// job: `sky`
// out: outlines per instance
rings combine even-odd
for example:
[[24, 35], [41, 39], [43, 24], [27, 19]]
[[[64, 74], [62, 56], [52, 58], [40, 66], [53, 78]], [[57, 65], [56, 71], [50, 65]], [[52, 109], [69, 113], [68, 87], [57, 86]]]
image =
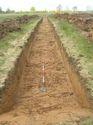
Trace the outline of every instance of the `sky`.
[[86, 8], [89, 9], [93, 9], [93, 0], [0, 0], [0, 8], [1, 6], [3, 10], [7, 10], [5, 9], [10, 8], [11, 10], [22, 11], [29, 11], [32, 6], [33, 6], [37, 9], [35, 10], [56, 10], [57, 6], [60, 4], [61, 4], [63, 9], [70, 9], [74, 6], [78, 6], [76, 7], [80, 10], [86, 10]]

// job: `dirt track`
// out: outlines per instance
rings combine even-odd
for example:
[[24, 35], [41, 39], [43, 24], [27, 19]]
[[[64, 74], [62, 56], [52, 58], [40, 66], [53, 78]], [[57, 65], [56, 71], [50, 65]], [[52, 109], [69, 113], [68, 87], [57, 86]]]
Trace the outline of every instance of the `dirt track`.
[[[17, 101], [17, 102], [14, 107], [10, 112], [3, 114], [0, 117], [0, 122], [3, 123], [7, 123], [7, 125], [48, 125], [51, 123], [57, 123], [66, 121], [70, 121], [75, 122], [79, 121], [83, 118], [87, 117], [91, 115], [87, 109], [83, 109], [78, 102], [78, 100], [73, 90], [70, 79], [65, 69], [63, 61], [61, 56], [60, 51], [58, 48], [57, 41], [55, 37], [53, 29], [46, 18], [45, 18], [42, 23], [41, 23], [34, 39], [32, 43], [31, 44], [31, 48], [29, 51], [29, 60], [28, 60], [23, 73], [21, 82], [19, 86]], [[42, 82], [42, 67], [43, 61], [45, 64], [45, 79], [47, 90], [47, 92], [40, 92], [39, 87]]]

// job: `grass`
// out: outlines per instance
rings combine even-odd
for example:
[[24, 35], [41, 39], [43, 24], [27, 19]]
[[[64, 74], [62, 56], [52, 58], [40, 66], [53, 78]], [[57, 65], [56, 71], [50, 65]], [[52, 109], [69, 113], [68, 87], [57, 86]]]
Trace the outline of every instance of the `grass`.
[[93, 120], [91, 119], [87, 119], [87, 120], [80, 122], [79, 125], [93, 125]]
[[[8, 35], [2, 39], [0, 41], [0, 50], [4, 49], [3, 50], [9, 49], [8, 48], [10, 44], [10, 42], [11, 42], [15, 39], [22, 36], [24, 34], [30, 29], [28, 28], [32, 28], [34, 24], [37, 19], [38, 18], [34, 19], [30, 19], [32, 20], [26, 24], [23, 24], [20, 31], [15, 32], [17, 31], [15, 31], [11, 33], [8, 33]], [[0, 14], [0, 22], [10, 19], [13, 19], [21, 16], [26, 14], [27, 15], [31, 15], [31, 13], [28, 13], [24, 12], [26, 13], [19, 13], [5, 14]]]
[[[32, 30], [36, 24], [37, 22], [40, 18], [38, 17], [34, 18], [30, 18], [32, 19], [27, 23], [21, 25], [21, 30], [12, 32], [7, 34], [5, 37], [0, 40], [0, 73], [4, 73], [6, 69], [2, 68], [6, 65], [6, 62], [7, 58], [10, 58], [6, 56], [11, 52], [8, 53], [8, 48], [10, 51], [12, 47], [13, 49], [13, 46], [18, 46], [14, 44], [18, 44], [17, 40], [18, 41], [19, 40], [19, 42], [23, 43], [22, 42], [21, 40], [20, 42], [20, 39], [24, 36], [25, 36], [26, 33], [30, 31], [32, 31]], [[26, 15], [30, 15], [32, 13], [15, 13], [11, 14], [0, 14], [0, 22], [5, 21], [3, 20], [13, 19], [26, 14]]]
[[[7, 34], [7, 36], [0, 40], [0, 65], [1, 69], [2, 67], [6, 61], [6, 57], [8, 49], [10, 49], [12, 47], [13, 49], [13, 46], [11, 46], [13, 42], [17, 41], [15, 40], [20, 40], [27, 32], [32, 31], [32, 30], [36, 24], [37, 22], [40, 18], [32, 18], [34, 19], [30, 19], [32, 20], [28, 22], [29, 23], [24, 24], [21, 26], [21, 30], [12, 32]], [[0, 68], [0, 72], [4, 72], [1, 70]], [[18, 41], [21, 42], [23, 41]]]
[[46, 125], [93, 125], [93, 120], [89, 118], [88, 119], [78, 122], [71, 122], [59, 123], [50, 123]]
[[24, 35], [28, 30], [33, 28], [34, 25], [37, 20], [38, 19], [31, 19], [31, 21], [26, 24], [23, 24], [21, 28], [22, 29], [16, 32], [15, 31], [11, 33], [8, 33], [8, 35], [2, 39], [0, 41], [0, 50], [4, 50], [8, 49], [9, 46], [12, 41], [13, 43], [13, 39], [14, 41], [17, 37], [17, 39], [21, 37], [23, 36], [21, 35]]
[[25, 15], [34, 15], [32, 13], [28, 12], [29, 13], [26, 12], [22, 13], [24, 12], [20, 13], [22, 12], [18, 13], [10, 13], [4, 14], [0, 14], [0, 22], [2, 22], [6, 20], [12, 19]]
[[0, 64], [1, 66], [4, 62], [4, 59], [0, 60]]
[[0, 22], [2, 22], [6, 20], [13, 19], [17, 17], [21, 16], [21, 14], [0, 14]]
[[93, 43], [89, 42], [82, 34], [75, 29], [73, 25], [68, 23], [64, 21], [59, 21], [59, 25], [60, 29], [66, 37], [68, 37], [75, 42], [73, 43], [75, 47], [80, 54], [82, 54], [89, 59], [93, 59]]

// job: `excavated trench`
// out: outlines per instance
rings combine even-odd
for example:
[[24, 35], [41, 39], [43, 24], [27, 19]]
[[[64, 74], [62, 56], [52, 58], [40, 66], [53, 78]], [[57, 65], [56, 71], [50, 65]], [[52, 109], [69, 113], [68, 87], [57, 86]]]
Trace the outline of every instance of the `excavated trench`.
[[[10, 74], [10, 76], [8, 80], [11, 84], [5, 87], [8, 89], [3, 88], [5, 89], [4, 90], [1, 102], [1, 108], [0, 112], [5, 112], [3, 111], [11, 110], [10, 111], [1, 115], [0, 116], [0, 123], [7, 123], [7, 125], [19, 125], [20, 123], [23, 125], [49, 125], [53, 123], [57, 123], [67, 121], [71, 121], [76, 123], [82, 119], [88, 117], [92, 115], [88, 108], [89, 108], [89, 104], [85, 93], [84, 90], [80, 84], [80, 82], [78, 78], [70, 66], [66, 57], [65, 52], [64, 52], [61, 47], [61, 53], [58, 45], [59, 41], [52, 25], [48, 20], [47, 18], [44, 18], [42, 22], [39, 24], [34, 33], [33, 33], [29, 39], [27, 44], [17, 62], [16, 66], [15, 71], [11, 73], [13, 75], [12, 78]], [[45, 84], [47, 89], [48, 90], [44, 92], [40, 91], [40, 87], [42, 84], [42, 66], [44, 62], [45, 68]]]

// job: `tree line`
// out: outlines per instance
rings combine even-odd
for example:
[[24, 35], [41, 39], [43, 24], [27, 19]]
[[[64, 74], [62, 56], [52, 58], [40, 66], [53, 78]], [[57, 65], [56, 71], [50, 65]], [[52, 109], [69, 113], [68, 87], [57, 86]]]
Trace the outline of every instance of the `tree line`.
[[[4, 10], [3, 12], [2, 7], [0, 7], [0, 13], [14, 13], [16, 11], [14, 10], [9, 9], [11, 8], [7, 8], [5, 12]], [[31, 12], [35, 12], [36, 10], [36, 9], [33, 5], [30, 10]]]
[[8, 8], [7, 7], [6, 12], [5, 10], [4, 12], [0, 6], [0, 13], [14, 13], [15, 11]]
[[[11, 10], [10, 8], [7, 8], [5, 12], [4, 10], [3, 12], [2, 7], [0, 7], [0, 13], [15, 13], [15, 10]], [[59, 12], [63, 11], [62, 6], [60, 3], [56, 8], [56, 11]], [[36, 9], [33, 5], [30, 10], [30, 12], [34, 12], [32, 13], [36, 12]], [[72, 11], [75, 11], [73, 12], [77, 11], [78, 11], [78, 10], [77, 6], [74, 6], [72, 7]], [[92, 11], [93, 12], [93, 10], [90, 9], [90, 7], [88, 7], [87, 6], [86, 11]], [[66, 10], [69, 11], [70, 10], [67, 6]], [[21, 12], [21, 11], [20, 10], [20, 12]]]

